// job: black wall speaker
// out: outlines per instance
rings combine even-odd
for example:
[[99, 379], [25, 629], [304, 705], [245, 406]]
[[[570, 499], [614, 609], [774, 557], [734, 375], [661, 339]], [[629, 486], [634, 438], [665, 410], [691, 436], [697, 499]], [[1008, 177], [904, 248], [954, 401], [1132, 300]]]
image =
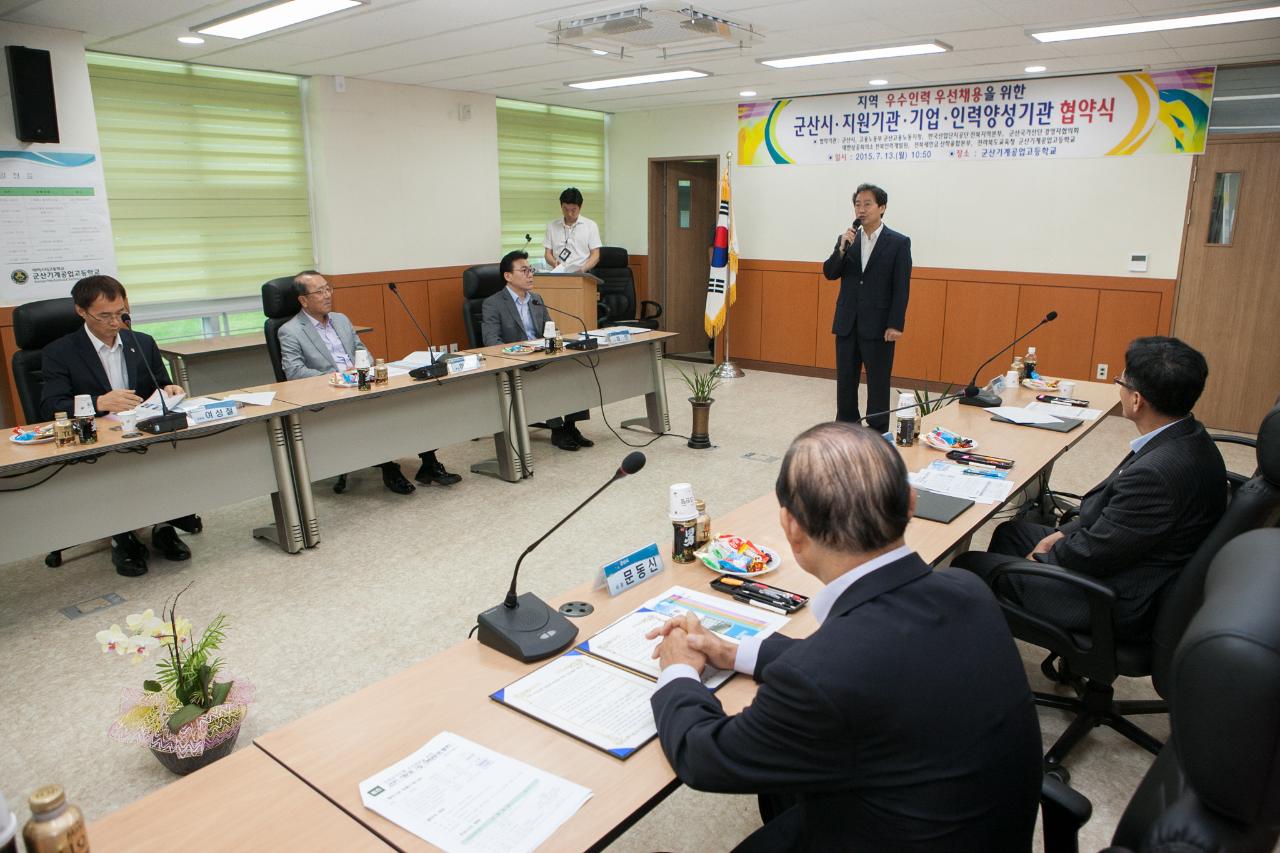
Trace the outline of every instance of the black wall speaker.
[[60, 142], [50, 55], [49, 51], [8, 44], [5, 48], [13, 107], [16, 136], [22, 142]]

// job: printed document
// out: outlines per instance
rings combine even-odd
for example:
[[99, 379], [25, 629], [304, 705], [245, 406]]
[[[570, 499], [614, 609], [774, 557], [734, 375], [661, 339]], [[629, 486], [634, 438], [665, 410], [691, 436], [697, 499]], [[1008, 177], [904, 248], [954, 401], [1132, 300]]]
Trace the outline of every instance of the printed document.
[[447, 732], [442, 732], [413, 754], [359, 784], [363, 805], [431, 844], [451, 853], [520, 853], [536, 849], [592, 796], [591, 790]]
[[1085, 421], [1095, 421], [1102, 413], [1100, 409], [1077, 407], [1067, 405], [1048, 403], [1037, 401], [1027, 404], [1026, 410], [1041, 413], [1057, 419], [1069, 419]]
[[[656, 680], [660, 675], [660, 664], [651, 654], [661, 642], [660, 638], [646, 640], [646, 635], [666, 623], [669, 617], [648, 608], [643, 607], [625, 616], [578, 645], [581, 650], [649, 676]], [[701, 674], [703, 683], [714, 690], [732, 676], [733, 672], [717, 669], [708, 665]]]
[[909, 474], [909, 482], [916, 488], [986, 504], [1006, 501], [1015, 485], [1010, 480], [980, 475], [968, 475], [963, 473], [965, 466], [951, 464], [938, 460], [927, 467]]
[[1009, 406], [990, 407], [986, 410], [989, 414], [999, 416], [1019, 424], [1043, 424], [1060, 423], [1059, 419], [1041, 411], [1034, 410], [1029, 407], [1024, 408]]

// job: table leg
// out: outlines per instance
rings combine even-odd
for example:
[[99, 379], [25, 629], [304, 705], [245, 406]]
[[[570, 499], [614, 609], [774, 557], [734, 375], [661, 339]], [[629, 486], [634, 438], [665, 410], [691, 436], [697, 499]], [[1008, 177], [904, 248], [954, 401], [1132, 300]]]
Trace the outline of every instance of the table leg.
[[312, 483], [304, 444], [300, 417], [295, 413], [290, 413], [285, 419], [290, 459], [292, 463], [304, 546], [308, 548], [314, 547], [320, 543], [319, 525], [313, 497]]
[[645, 395], [648, 428], [657, 435], [670, 431], [669, 411], [665, 383], [664, 362], [664, 346], [662, 341], [655, 341], [650, 344], [650, 354], [653, 391]]
[[498, 390], [498, 395], [503, 431], [493, 434], [495, 457], [472, 465], [471, 472], [500, 478], [509, 482], [519, 482], [524, 472], [531, 472], [527, 450], [528, 443], [527, 428], [523, 419], [523, 398], [513, 390], [518, 380], [511, 379], [519, 371], [506, 371], [495, 374]]
[[174, 354], [168, 356], [175, 375], [175, 379], [177, 384], [181, 385], [188, 396], [191, 396], [190, 381], [188, 372], [185, 360], [182, 356]]
[[273, 417], [266, 421], [268, 437], [278, 490], [272, 496], [275, 523], [267, 527], [253, 529], [254, 538], [263, 538], [274, 542], [288, 553], [298, 553], [304, 546], [295, 481], [295, 471], [291, 463], [285, 426], [281, 417]]

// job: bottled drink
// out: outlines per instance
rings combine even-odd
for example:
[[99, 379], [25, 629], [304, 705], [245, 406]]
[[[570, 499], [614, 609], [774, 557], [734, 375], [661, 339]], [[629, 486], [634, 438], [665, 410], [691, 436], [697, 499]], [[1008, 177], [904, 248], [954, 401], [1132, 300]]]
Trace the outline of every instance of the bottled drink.
[[1039, 379], [1040, 376], [1037, 370], [1038, 364], [1038, 360], [1035, 346], [1028, 347], [1027, 355], [1023, 359], [1025, 371], [1025, 378], [1032, 379]]
[[386, 384], [389, 380], [389, 373], [384, 359], [377, 359], [374, 368], [374, 384]]
[[695, 503], [698, 513], [696, 524], [695, 545], [698, 549], [702, 547], [711, 539], [711, 520], [706, 510], [705, 501], [698, 499]]
[[66, 412], [58, 412], [55, 414], [54, 427], [54, 441], [55, 447], [62, 448], [75, 444], [76, 440], [76, 432], [71, 421], [68, 417]]
[[[895, 414], [896, 419], [894, 431], [895, 443], [899, 446], [913, 446], [916, 440], [917, 418], [916, 409], [914, 405], [914, 396], [906, 391], [899, 394], [898, 404], [899, 410]], [[905, 406], [910, 406], [910, 408], [900, 408]]]
[[23, 828], [23, 841], [28, 853], [89, 853], [90, 848], [83, 816], [79, 808], [66, 802], [63, 788], [58, 785], [47, 785], [39, 788], [29, 796], [31, 817]]
[[1021, 382], [1022, 379], [1026, 378], [1025, 367], [1022, 357], [1015, 355], [1009, 372], [1017, 373], [1017, 381]]

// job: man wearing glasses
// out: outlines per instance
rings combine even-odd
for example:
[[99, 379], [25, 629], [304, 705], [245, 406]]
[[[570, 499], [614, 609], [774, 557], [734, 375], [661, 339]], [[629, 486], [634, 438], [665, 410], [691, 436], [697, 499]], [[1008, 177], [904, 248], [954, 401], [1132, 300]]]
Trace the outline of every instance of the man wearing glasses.
[[[79, 280], [70, 291], [77, 312], [84, 321], [84, 327], [68, 334], [46, 346], [42, 354], [43, 387], [40, 408], [42, 418], [52, 419], [57, 412], [72, 413], [75, 395], [90, 394], [97, 416], [133, 410], [157, 390], [145, 365], [144, 359], [169, 396], [184, 390], [171, 382], [153, 337], [138, 331], [122, 339], [123, 316], [128, 312], [127, 295], [124, 286], [112, 276], [96, 275]], [[112, 536], [112, 559], [118, 574], [131, 578], [147, 573], [150, 551], [132, 531]], [[189, 560], [191, 552], [174, 530], [174, 524], [194, 533], [202, 526], [197, 516], [188, 516], [153, 526], [151, 543], [170, 561]]]
[[[343, 314], [332, 311], [333, 291], [324, 276], [315, 270], [305, 270], [295, 276], [293, 285], [302, 310], [279, 328], [278, 335], [284, 374], [290, 380], [345, 371], [353, 368], [356, 351], [365, 347], [358, 337], [350, 320]], [[414, 479], [425, 485], [435, 482], [446, 487], [459, 482], [461, 477], [446, 470], [436, 457], [435, 449], [418, 454], [422, 464]], [[379, 465], [385, 487], [394, 493], [406, 495], [413, 493], [416, 487], [404, 477], [399, 463], [391, 461]]]
[[[507, 286], [502, 290], [486, 299], [482, 305], [482, 340], [485, 347], [541, 339], [544, 326], [549, 316], [541, 297], [533, 292], [534, 274], [526, 252], [517, 250], [509, 253], [502, 258], [499, 267]], [[577, 428], [577, 423], [589, 418], [589, 411], [583, 410], [547, 420], [553, 445], [562, 450], [571, 451], [594, 446], [594, 442], [583, 435]]]
[[[1204, 355], [1174, 337], [1146, 337], [1133, 340], [1126, 350], [1124, 372], [1115, 380], [1123, 416], [1133, 422], [1139, 434], [1114, 472], [1082, 498], [1079, 515], [1055, 529], [1023, 520], [1007, 521], [995, 529], [987, 555], [966, 558], [966, 567], [985, 577], [1009, 556], [1062, 566], [1104, 582], [1116, 592], [1116, 629], [1118, 638], [1137, 640], [1148, 636], [1152, 627], [1151, 606], [1160, 590], [1187, 562], [1226, 509], [1227, 495], [1225, 464], [1207, 432], [1190, 412], [1205, 386], [1208, 370]], [[1065, 627], [1083, 630], [1089, 628], [1089, 611], [1084, 595], [1046, 578], [1015, 576], [1007, 578], [1011, 594], [1030, 610], [1048, 614]]]

